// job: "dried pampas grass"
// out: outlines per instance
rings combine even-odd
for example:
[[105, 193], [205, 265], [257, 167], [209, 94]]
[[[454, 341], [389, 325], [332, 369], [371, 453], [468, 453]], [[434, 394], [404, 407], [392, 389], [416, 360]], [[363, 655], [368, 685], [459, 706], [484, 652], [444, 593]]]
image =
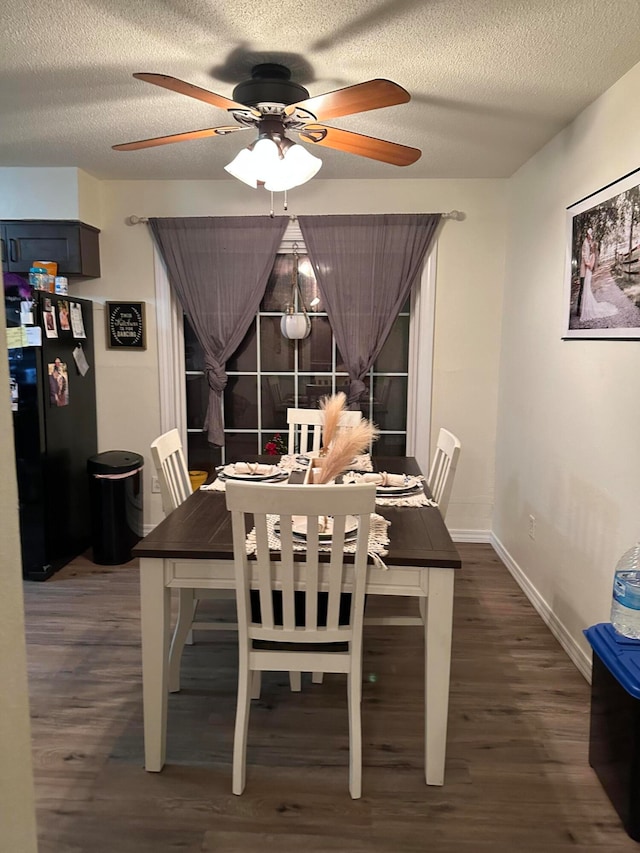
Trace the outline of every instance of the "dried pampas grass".
[[327, 449], [337, 434], [340, 418], [345, 410], [347, 397], [343, 392], [338, 392], [337, 394], [330, 396], [323, 397], [320, 401], [319, 405], [323, 413], [322, 448]]
[[355, 457], [368, 450], [370, 445], [378, 436], [378, 430], [369, 420], [363, 419], [358, 424], [351, 427], [341, 429], [335, 436], [326, 454], [322, 459], [322, 464], [313, 482], [318, 484], [328, 483], [351, 466]]

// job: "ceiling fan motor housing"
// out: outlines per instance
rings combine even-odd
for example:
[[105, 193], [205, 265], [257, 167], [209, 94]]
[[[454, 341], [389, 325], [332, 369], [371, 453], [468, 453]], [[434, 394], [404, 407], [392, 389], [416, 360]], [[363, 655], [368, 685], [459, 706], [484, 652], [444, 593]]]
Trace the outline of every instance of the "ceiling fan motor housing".
[[251, 106], [255, 106], [261, 103], [279, 103], [287, 106], [309, 98], [309, 92], [302, 86], [290, 80], [291, 73], [289, 69], [284, 66], [274, 63], [262, 63], [252, 68], [252, 78], [237, 85], [233, 91], [233, 101]]

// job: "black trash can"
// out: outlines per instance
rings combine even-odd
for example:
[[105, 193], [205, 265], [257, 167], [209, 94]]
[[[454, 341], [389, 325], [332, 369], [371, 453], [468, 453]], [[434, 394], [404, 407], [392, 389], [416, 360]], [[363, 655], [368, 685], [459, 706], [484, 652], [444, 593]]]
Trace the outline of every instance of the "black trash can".
[[141, 455], [133, 452], [112, 450], [101, 453], [89, 458], [87, 464], [89, 480], [92, 532], [93, 560], [95, 564], [112, 565], [126, 563], [132, 559], [131, 548], [143, 537], [143, 482], [142, 477], [144, 460]]
[[629, 836], [636, 841], [640, 841], [640, 640], [631, 639], [618, 634], [610, 623], [600, 623], [583, 631], [593, 649], [589, 758], [589, 762], [616, 810]]

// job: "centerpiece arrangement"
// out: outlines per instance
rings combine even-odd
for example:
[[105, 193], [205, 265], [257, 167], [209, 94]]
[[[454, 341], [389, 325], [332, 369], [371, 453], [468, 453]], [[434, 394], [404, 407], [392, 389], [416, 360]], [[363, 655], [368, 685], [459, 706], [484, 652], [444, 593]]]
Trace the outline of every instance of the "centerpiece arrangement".
[[374, 424], [363, 418], [357, 423], [348, 427], [340, 427], [341, 416], [346, 410], [346, 396], [342, 391], [334, 395], [323, 398], [320, 402], [324, 417], [323, 425], [322, 446], [319, 457], [311, 461], [309, 482], [316, 484], [329, 483], [350, 467], [357, 456], [369, 450], [372, 443], [377, 439], [379, 432]]

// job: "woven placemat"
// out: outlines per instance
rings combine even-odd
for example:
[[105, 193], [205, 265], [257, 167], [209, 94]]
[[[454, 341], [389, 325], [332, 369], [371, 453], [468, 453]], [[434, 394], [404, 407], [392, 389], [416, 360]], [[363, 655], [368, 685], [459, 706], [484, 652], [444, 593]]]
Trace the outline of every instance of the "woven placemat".
[[[387, 547], [389, 543], [388, 529], [390, 522], [379, 514], [371, 513], [369, 539], [367, 551], [379, 568], [388, 569], [381, 558], [388, 553]], [[276, 515], [267, 515], [267, 536], [270, 550], [277, 551], [281, 550], [281, 541], [274, 528], [280, 517]], [[256, 552], [256, 532], [254, 527], [247, 536], [246, 545], [247, 554], [251, 555]], [[356, 540], [349, 542], [344, 542], [343, 552], [352, 554], [356, 552]], [[302, 552], [306, 551], [305, 543], [293, 541], [293, 551]], [[327, 543], [318, 545], [319, 552], [330, 552], [331, 544]]]

